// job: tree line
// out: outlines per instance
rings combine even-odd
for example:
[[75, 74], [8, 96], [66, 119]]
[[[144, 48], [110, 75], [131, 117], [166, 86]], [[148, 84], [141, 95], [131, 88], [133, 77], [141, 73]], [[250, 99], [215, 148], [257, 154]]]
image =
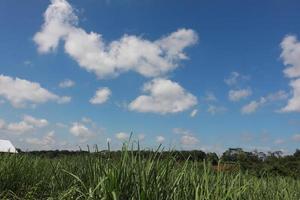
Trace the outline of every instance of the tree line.
[[[241, 148], [230, 148], [223, 153], [224, 154], [218, 156], [215, 152], [205, 152], [200, 150], [182, 151], [177, 150], [163, 151], [141, 150], [133, 150], [127, 152], [129, 153], [137, 155], [142, 159], [146, 159], [150, 158], [155, 159], [163, 159], [172, 157], [172, 158], [179, 162], [190, 161], [197, 161], [201, 162], [205, 161], [210, 163], [214, 166], [220, 165], [233, 166], [237, 167], [241, 170], [257, 176], [263, 176], [267, 174], [283, 176], [288, 176], [296, 178], [300, 178], [300, 149], [297, 149], [292, 155], [285, 155], [280, 151], [266, 152], [253, 151], [251, 152], [245, 151]], [[124, 151], [120, 150], [116, 151], [111, 151], [105, 150], [92, 152], [83, 150], [74, 151], [62, 150], [38, 151], [32, 151], [24, 152], [18, 149], [19, 155], [39, 156], [47, 158], [57, 158], [65, 156], [82, 156], [80, 155], [97, 156], [106, 159], [120, 159]]]

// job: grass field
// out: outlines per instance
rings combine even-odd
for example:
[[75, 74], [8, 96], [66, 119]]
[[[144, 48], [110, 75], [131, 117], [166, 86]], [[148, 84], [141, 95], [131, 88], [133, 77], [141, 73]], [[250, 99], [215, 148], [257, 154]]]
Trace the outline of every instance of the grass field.
[[300, 200], [300, 180], [293, 179], [288, 177], [270, 176], [266, 176], [259, 178], [243, 172], [218, 172], [209, 165], [202, 162], [194, 162], [190, 161], [182, 162], [178, 162], [172, 157], [161, 159], [158, 153], [154, 153], [150, 158], [142, 159], [138, 154], [134, 155], [129, 151], [124, 148], [120, 159], [111, 159], [93, 155], [67, 156], [52, 159], [27, 155], [0, 155], [0, 199], [150, 199], [176, 199], [180, 200], [189, 199], [211, 199], [215, 200], [228, 199], [251, 199], [255, 200], [264, 199], [280, 200], [291, 199]]

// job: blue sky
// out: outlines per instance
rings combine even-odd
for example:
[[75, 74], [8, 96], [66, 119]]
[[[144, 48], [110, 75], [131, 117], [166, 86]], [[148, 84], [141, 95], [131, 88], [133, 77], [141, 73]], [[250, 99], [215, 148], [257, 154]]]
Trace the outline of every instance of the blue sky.
[[154, 148], [160, 143], [167, 147], [182, 149], [197, 149], [220, 152], [229, 147], [240, 147], [250, 150], [256, 149], [264, 151], [275, 150], [282, 150], [286, 153], [292, 153], [300, 145], [300, 43], [297, 38], [300, 34], [299, 13], [300, 3], [294, 0], [283, 1], [277, 0], [263, 1], [207, 1], [109, 0], [56, 0], [50, 1], [30, 0], [22, 2], [15, 0], [1, 0], [0, 5], [0, 103], [0, 139], [9, 139], [18, 147], [25, 149], [74, 149], [87, 144], [97, 144], [102, 148], [106, 147], [107, 139], [111, 142], [113, 148], [119, 148], [133, 131], [135, 139], [139, 139], [145, 148]]

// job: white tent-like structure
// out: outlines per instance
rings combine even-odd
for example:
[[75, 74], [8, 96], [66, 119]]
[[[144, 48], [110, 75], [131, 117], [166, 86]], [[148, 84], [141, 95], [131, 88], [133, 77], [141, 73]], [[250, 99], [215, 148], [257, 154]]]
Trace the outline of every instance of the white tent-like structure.
[[17, 151], [13, 145], [9, 140], [0, 140], [0, 152], [6, 152], [13, 153], [17, 153]]

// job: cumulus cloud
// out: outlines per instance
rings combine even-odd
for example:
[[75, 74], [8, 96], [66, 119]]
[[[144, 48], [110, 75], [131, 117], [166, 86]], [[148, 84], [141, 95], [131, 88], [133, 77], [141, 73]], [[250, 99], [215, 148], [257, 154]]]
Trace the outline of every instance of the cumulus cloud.
[[57, 101], [58, 104], [62, 104], [69, 103], [70, 102], [72, 98], [68, 96], [62, 96], [64, 97], [60, 97]]
[[287, 105], [283, 108], [280, 110], [283, 112], [300, 112], [300, 77], [299, 79], [293, 80], [290, 83], [290, 85], [292, 88], [293, 95], [292, 98], [289, 99]]
[[190, 113], [190, 117], [192, 117], [192, 118], [196, 116], [198, 112], [198, 111], [199, 110], [195, 109], [191, 111], [193, 112]]
[[36, 127], [44, 127], [48, 125], [48, 121], [45, 119], [38, 119], [28, 115], [25, 115], [23, 119], [24, 121], [25, 122]]
[[69, 79], [67, 79], [63, 80], [63, 81], [59, 83], [59, 87], [64, 88], [69, 88], [74, 86], [75, 84], [75, 82]]
[[268, 101], [278, 101], [287, 99], [289, 96], [289, 95], [286, 91], [280, 90], [274, 93], [270, 93], [272, 94], [267, 95], [267, 97], [266, 97]]
[[56, 143], [55, 138], [55, 133], [54, 131], [50, 131], [50, 132], [46, 134], [43, 138], [27, 138], [26, 141], [25, 139], [26, 143], [34, 145], [45, 146], [52, 145]]
[[207, 112], [211, 114], [212, 115], [218, 114], [219, 113], [223, 113], [227, 111], [227, 108], [222, 106], [210, 105], [208, 105], [208, 107]]
[[6, 130], [10, 132], [17, 133], [22, 133], [30, 131], [34, 129], [34, 126], [25, 122], [26, 121], [19, 121], [21, 122], [10, 123], [7, 125]]
[[89, 138], [94, 135], [92, 131], [85, 125], [79, 122], [74, 122], [70, 128], [69, 130], [71, 134], [77, 137], [81, 138], [81, 141], [84, 142]]
[[39, 119], [28, 115], [24, 115], [23, 120], [18, 122], [14, 122], [8, 123], [1, 119], [0, 120], [0, 130], [3, 131], [15, 134], [20, 134], [35, 130], [35, 129], [44, 127], [48, 125], [48, 121], [45, 119]]
[[261, 97], [259, 101], [252, 101], [248, 104], [242, 107], [241, 112], [244, 114], [249, 114], [253, 113], [260, 107], [266, 103], [266, 98], [262, 97]]
[[205, 101], [212, 102], [216, 102], [217, 100], [217, 99], [214, 93], [212, 92], [207, 92], [204, 98]]
[[183, 145], [194, 145], [198, 143], [199, 141], [190, 131], [185, 129], [179, 128], [174, 128], [173, 131], [176, 134], [181, 135], [180, 142]]
[[24, 107], [29, 103], [33, 104], [37, 104], [44, 103], [48, 101], [55, 101], [59, 103], [64, 103], [68, 102], [65, 100], [70, 100], [69, 97], [61, 97], [41, 87], [39, 83], [29, 81], [24, 79], [14, 78], [8, 76], [2, 75], [0, 75], [0, 96], [1, 96], [12, 104], [14, 107], [19, 108]]
[[157, 136], [156, 138], [156, 142], [160, 144], [162, 144], [165, 140], [166, 139], [162, 136]]
[[285, 76], [293, 80], [290, 81], [290, 86], [292, 87], [292, 91], [293, 95], [288, 101], [286, 106], [281, 109], [281, 112], [300, 112], [300, 58], [300, 43], [295, 35], [287, 35], [283, 40], [281, 43], [282, 52], [280, 56], [283, 61], [283, 62], [286, 67], [283, 72], [284, 72]]
[[224, 81], [228, 86], [232, 86], [236, 85], [242, 81], [245, 81], [250, 79], [250, 77], [248, 76], [246, 76], [234, 71], [235, 72], [231, 72], [228, 78], [225, 78]]
[[180, 140], [181, 144], [186, 145], [194, 145], [198, 143], [198, 139], [196, 137], [189, 135], [183, 135]]
[[149, 77], [159, 76], [177, 68], [181, 60], [188, 59], [183, 50], [187, 47], [193, 45], [197, 42], [198, 38], [197, 34], [192, 29], [180, 29], [175, 32], [154, 41], [150, 41], [138, 36], [124, 35], [123, 37], [108, 44], [105, 43], [101, 34], [93, 32], [88, 33], [83, 29], [78, 26], [78, 19], [71, 5], [65, 0], [52, 0], [44, 14], [44, 22], [40, 31], [36, 33], [33, 39], [37, 45], [39, 53], [47, 53], [56, 49], [60, 41], [64, 41], [64, 46], [65, 52], [69, 55], [83, 68], [90, 72], [94, 73], [100, 78], [115, 76], [123, 72], [131, 70], [136, 72], [144, 76]]
[[124, 132], [120, 132], [116, 134], [115, 137], [119, 140], [123, 140], [121, 141], [128, 140], [130, 136], [128, 136], [130, 135]]
[[[269, 94], [262, 97], [261, 96], [259, 100], [254, 100], [249, 103], [241, 108], [241, 113], [245, 114], [249, 114], [254, 113], [258, 109], [264, 106], [273, 102], [280, 101], [287, 99], [289, 96], [290, 95], [286, 92], [282, 90], [279, 90], [279, 91], [272, 93]], [[278, 110], [275, 111], [278, 112]], [[282, 110], [279, 111], [282, 112]]]
[[129, 109], [133, 111], [144, 112], [149, 112], [162, 114], [182, 112], [196, 105], [197, 103], [197, 99], [195, 96], [188, 92], [177, 83], [166, 79], [158, 78], [149, 82], [144, 85], [143, 90], [145, 93], [149, 93], [149, 95], [142, 95], [138, 97], [133, 101], [129, 105]]
[[284, 65], [287, 67], [284, 71], [284, 74], [289, 78], [295, 78], [300, 77], [300, 43], [295, 35], [287, 35], [283, 40], [281, 43], [282, 52], [280, 56], [283, 60]]
[[247, 88], [249, 89], [242, 89], [234, 90], [230, 90], [228, 94], [228, 97], [230, 101], [241, 101], [239, 100], [244, 99], [252, 95], [252, 93], [251, 89]]
[[93, 104], [102, 104], [106, 102], [109, 98], [111, 95], [111, 90], [109, 88], [105, 87], [103, 88], [99, 88], [96, 92], [96, 93], [93, 98], [90, 99], [90, 103]]

